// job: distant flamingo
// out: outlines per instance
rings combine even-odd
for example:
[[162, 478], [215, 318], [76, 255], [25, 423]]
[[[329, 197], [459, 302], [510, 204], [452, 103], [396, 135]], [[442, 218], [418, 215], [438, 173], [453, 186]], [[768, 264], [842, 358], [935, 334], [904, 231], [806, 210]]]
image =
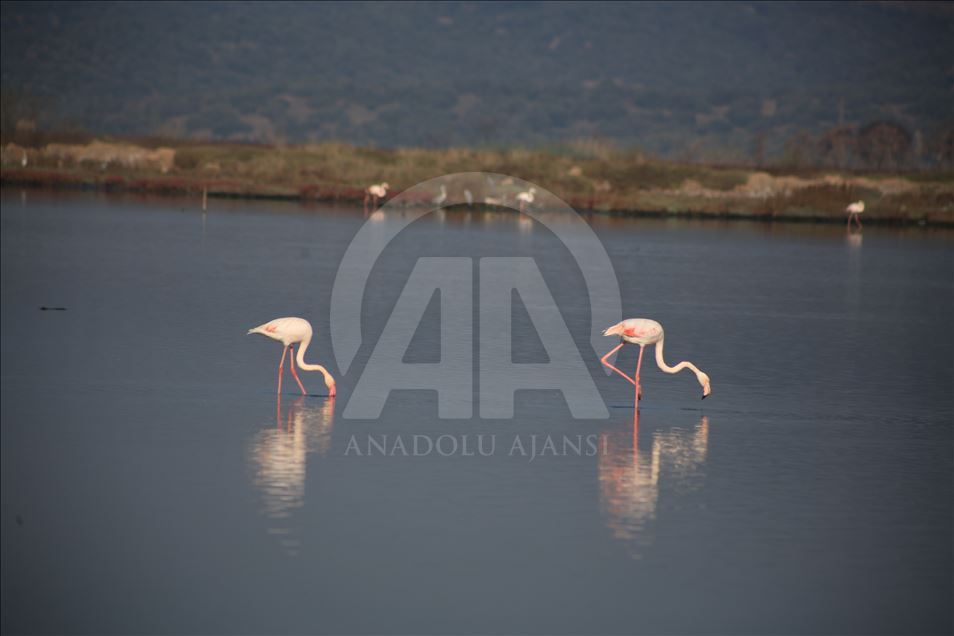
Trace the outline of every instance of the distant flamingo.
[[367, 188], [364, 203], [366, 210], [369, 198], [372, 200], [372, 208], [375, 209], [377, 208], [378, 199], [382, 199], [386, 197], [387, 191], [390, 187], [387, 182], [383, 182], [380, 184], [373, 184]]
[[530, 187], [528, 191], [522, 192], [517, 195], [516, 199], [520, 204], [520, 210], [521, 212], [525, 211], [526, 206], [533, 203], [535, 198], [536, 189], [534, 187]]
[[[636, 394], [634, 402], [638, 409], [638, 401], [641, 397], [640, 378], [641, 363], [644, 347], [650, 344], [655, 344], [655, 355], [657, 364], [662, 371], [671, 374], [675, 374], [685, 368], [692, 370], [703, 389], [702, 400], [711, 393], [710, 377], [690, 362], [685, 361], [681, 362], [674, 367], [670, 367], [663, 359], [664, 333], [662, 326], [657, 321], [646, 319], [628, 319], [606, 329], [603, 333], [604, 336], [619, 335], [623, 341], [601, 359], [601, 363], [616, 372], [634, 385]], [[640, 349], [635, 377], [631, 378], [608, 362], [610, 356], [624, 346], [626, 342], [639, 345]]]
[[[304, 361], [304, 355], [311, 341], [313, 334], [312, 327], [307, 320], [296, 317], [287, 317], [274, 320], [249, 330], [248, 334], [260, 334], [283, 343], [283, 352], [278, 371], [278, 386], [277, 393], [281, 393], [282, 376], [286, 353], [292, 348], [292, 356], [289, 360], [291, 371], [303, 394], [307, 393], [295, 369], [295, 361], [304, 371], [318, 371], [322, 373], [330, 397], [336, 397], [336, 384], [334, 379], [328, 371], [323, 366], [315, 364], [309, 364]], [[295, 359], [294, 348], [295, 343], [301, 344]]]
[[446, 201], [448, 195], [446, 187], [443, 183], [440, 186], [440, 191], [439, 195], [432, 199], [433, 203], [438, 206], [442, 204]]
[[863, 227], [860, 220], [860, 214], [864, 212], [865, 208], [865, 204], [863, 200], [858, 201], [850, 204], [846, 207], [845, 211], [848, 215], [847, 227], [850, 228], [852, 219], [855, 220], [859, 228]]

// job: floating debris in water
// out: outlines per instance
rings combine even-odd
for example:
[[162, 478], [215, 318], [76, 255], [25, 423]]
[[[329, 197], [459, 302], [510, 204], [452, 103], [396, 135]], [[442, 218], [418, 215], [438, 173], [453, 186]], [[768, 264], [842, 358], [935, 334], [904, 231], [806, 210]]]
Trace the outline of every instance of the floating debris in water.
[[66, 311], [67, 309], [68, 308], [62, 307], [53, 307], [41, 306], [39, 309], [42, 311]]

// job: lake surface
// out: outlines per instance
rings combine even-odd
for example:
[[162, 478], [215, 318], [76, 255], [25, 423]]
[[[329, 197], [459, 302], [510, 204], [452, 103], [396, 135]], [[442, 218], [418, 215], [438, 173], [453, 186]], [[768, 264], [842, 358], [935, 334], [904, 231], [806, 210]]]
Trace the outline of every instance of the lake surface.
[[[589, 219], [619, 274], [624, 316], [652, 317], [665, 325], [668, 362], [690, 359], [712, 376], [713, 396], [703, 402], [692, 374], [665, 375], [645, 357], [639, 425], [633, 426], [632, 387], [618, 376], [606, 377], [588, 343], [590, 314], [580, 271], [549, 229], [513, 214], [452, 211], [419, 219], [391, 242], [372, 274], [361, 311], [366, 340], [346, 375], [339, 375], [328, 337], [331, 286], [346, 247], [367, 219], [359, 208], [213, 200], [204, 215], [194, 200], [2, 192], [2, 631], [38, 633], [949, 633], [952, 629], [952, 419], [954, 415], [954, 239], [950, 233], [866, 227], [860, 236], [835, 226], [636, 220], [599, 216]], [[609, 410], [608, 419], [574, 420], [559, 391], [518, 391], [514, 419], [438, 419], [435, 392], [395, 392], [379, 420], [345, 419], [347, 401], [415, 260], [423, 256], [534, 256]], [[327, 400], [319, 374], [300, 374], [311, 395], [302, 398], [287, 372], [280, 402], [274, 392], [281, 346], [246, 330], [286, 314], [307, 317], [319, 333], [306, 357], [338, 375], [338, 398]], [[439, 313], [429, 308], [408, 352], [408, 361], [440, 361]], [[523, 308], [514, 308], [514, 361], [546, 361]], [[444, 452], [412, 454], [413, 437], [442, 440]], [[635, 349], [624, 347], [619, 365], [635, 366]], [[539, 454], [549, 434], [558, 452]], [[392, 451], [399, 435], [407, 453]]]

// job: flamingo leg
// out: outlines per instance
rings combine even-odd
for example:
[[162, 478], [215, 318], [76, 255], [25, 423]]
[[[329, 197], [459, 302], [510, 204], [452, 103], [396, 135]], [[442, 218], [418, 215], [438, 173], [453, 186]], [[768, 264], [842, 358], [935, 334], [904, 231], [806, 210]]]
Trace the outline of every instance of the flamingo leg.
[[636, 395], [634, 403], [634, 407], [638, 409], [638, 402], [641, 398], [640, 376], [641, 364], [642, 359], [644, 351], [645, 345], [640, 345], [640, 350], [638, 358], [637, 367], [635, 377], [635, 389]]
[[289, 365], [293, 376], [301, 390], [303, 395], [307, 395], [307, 392], [304, 387], [297, 373], [295, 366], [294, 354], [294, 350], [293, 345], [289, 347], [292, 355], [289, 358]]
[[288, 348], [283, 346], [283, 351], [282, 356], [278, 370], [278, 383], [277, 394], [281, 395], [281, 390], [283, 370], [285, 358]]
[[860, 230], [862, 228], [862, 224], [860, 220], [860, 215], [855, 215], [855, 219]]
[[608, 358], [624, 346], [625, 342], [621, 342], [620, 344], [609, 352], [601, 359], [601, 363], [617, 373], [636, 387], [636, 382], [631, 378], [620, 370], [608, 362]]

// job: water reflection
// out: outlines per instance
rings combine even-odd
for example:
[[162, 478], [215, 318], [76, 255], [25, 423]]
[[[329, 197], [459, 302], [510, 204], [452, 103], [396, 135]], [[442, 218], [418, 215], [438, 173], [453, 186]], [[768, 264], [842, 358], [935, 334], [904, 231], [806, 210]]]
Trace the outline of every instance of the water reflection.
[[639, 446], [639, 429], [637, 424], [627, 431], [609, 431], [601, 434], [601, 446], [606, 452], [599, 454], [598, 469], [601, 508], [606, 524], [615, 538], [623, 542], [632, 557], [638, 560], [653, 541], [653, 523], [656, 518], [660, 479], [674, 483], [674, 490], [683, 492], [697, 488], [701, 485], [708, 446], [709, 432], [708, 418], [704, 415], [693, 431], [674, 428], [668, 431], [654, 431], [650, 450], [641, 450]]
[[297, 556], [301, 548], [300, 528], [295, 527], [294, 513], [304, 505], [307, 458], [310, 453], [325, 454], [330, 447], [334, 413], [334, 399], [326, 400], [319, 404], [300, 397], [287, 407], [283, 417], [281, 398], [279, 395], [276, 410], [276, 422], [263, 429], [251, 440], [249, 458], [253, 472], [253, 481], [262, 498], [262, 512], [272, 523], [268, 530], [269, 534], [275, 535], [289, 556]]
[[863, 243], [863, 236], [860, 230], [854, 232], [849, 229], [846, 235], [846, 240], [849, 247], [855, 249], [861, 248]]

